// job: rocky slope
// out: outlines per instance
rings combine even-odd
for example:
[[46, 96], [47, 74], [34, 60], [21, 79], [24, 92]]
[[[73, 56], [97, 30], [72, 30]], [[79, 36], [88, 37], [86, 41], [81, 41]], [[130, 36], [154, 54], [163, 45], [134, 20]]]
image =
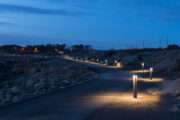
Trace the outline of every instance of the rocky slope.
[[[62, 89], [67, 87], [76, 85], [95, 78], [96, 77], [96, 73], [91, 69], [84, 65], [70, 61], [65, 60], [60, 58], [36, 57], [26, 57], [18, 56], [20, 57], [16, 57], [13, 61], [7, 61], [4, 63], [0, 63], [0, 106], [20, 101], [37, 96], [45, 94]], [[7, 59], [9, 58], [8, 56]]]
[[[164, 78], [164, 82], [157, 88], [155, 88], [155, 91], [158, 91], [157, 95], [158, 94], [165, 96], [168, 96], [175, 97], [175, 101], [171, 104], [169, 110], [172, 111], [180, 111], [180, 86], [180, 50], [162, 50], [164, 51], [152, 52], [142, 53], [146, 56], [144, 60], [149, 66], [153, 66], [155, 70], [155, 73], [156, 75]], [[151, 90], [150, 91], [151, 93]]]

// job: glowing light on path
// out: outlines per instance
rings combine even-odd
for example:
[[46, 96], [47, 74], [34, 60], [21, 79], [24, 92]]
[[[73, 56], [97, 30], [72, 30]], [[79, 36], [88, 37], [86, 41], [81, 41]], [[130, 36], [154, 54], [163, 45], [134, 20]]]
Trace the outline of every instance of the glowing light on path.
[[160, 101], [161, 101], [160, 96], [156, 95], [149, 94], [145, 92], [138, 92], [138, 98], [134, 99], [132, 96], [132, 92], [103, 92], [103, 93], [88, 95], [87, 94], [86, 99], [91, 100], [88, 105], [90, 106], [94, 105], [103, 104], [105, 105], [106, 104], [110, 105], [108, 104], [114, 105], [111, 107], [123, 107], [131, 109], [136, 108], [150, 108], [154, 106], [157, 106]]
[[151, 71], [149, 70], [143, 70], [145, 71], [139, 70], [134, 70], [132, 71], [128, 71], [131, 73], [149, 73]]
[[[163, 82], [164, 80], [165, 79], [161, 78], [154, 77], [152, 81], [149, 77], [147, 78], [145, 78], [141, 77], [143, 78], [139, 77], [138, 78], [139, 83], [140, 81], [143, 82]], [[124, 78], [122, 79], [132, 81], [132, 78]]]

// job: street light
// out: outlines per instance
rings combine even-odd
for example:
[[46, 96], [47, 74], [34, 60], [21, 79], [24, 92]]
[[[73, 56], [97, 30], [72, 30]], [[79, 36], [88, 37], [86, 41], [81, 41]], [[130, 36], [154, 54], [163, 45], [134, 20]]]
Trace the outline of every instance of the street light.
[[150, 71], [150, 80], [152, 80], [152, 75], [154, 70], [151, 66]]
[[138, 76], [137, 75], [133, 75], [133, 98], [137, 98], [137, 82]]
[[143, 61], [142, 65], [142, 69], [144, 72], [144, 68], [145, 64]]

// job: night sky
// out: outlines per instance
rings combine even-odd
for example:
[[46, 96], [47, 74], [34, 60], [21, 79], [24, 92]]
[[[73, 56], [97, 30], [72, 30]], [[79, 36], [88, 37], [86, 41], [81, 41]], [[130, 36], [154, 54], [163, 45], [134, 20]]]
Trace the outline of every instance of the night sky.
[[47, 44], [49, 43], [54, 44], [58, 43], [59, 44], [66, 43], [67, 45], [78, 44], [89, 44], [98, 49], [108, 49], [115, 48], [113, 49], [125, 48], [128, 44], [128, 47], [137, 47], [142, 48], [144, 40], [145, 47], [159, 47], [160, 44], [164, 48], [167, 44], [166, 40], [168, 35], [170, 45], [175, 43], [180, 45], [180, 0], [0, 0], [0, 45], [9, 44], [17, 44], [21, 45], [34, 44]]

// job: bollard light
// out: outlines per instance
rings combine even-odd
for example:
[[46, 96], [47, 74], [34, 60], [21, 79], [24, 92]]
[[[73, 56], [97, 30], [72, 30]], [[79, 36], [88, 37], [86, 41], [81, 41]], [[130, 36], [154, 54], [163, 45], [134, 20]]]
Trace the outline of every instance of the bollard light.
[[115, 62], [115, 65], [117, 65], [117, 60], [113, 61]]
[[94, 61], [93, 57], [92, 59], [92, 63]]
[[117, 64], [117, 67], [121, 67], [121, 63], [119, 61]]
[[137, 75], [133, 75], [133, 98], [137, 98], [137, 84], [138, 76]]
[[142, 69], [144, 72], [144, 68], [145, 64], [143, 61], [142, 65]]
[[105, 63], [107, 66], [108, 61], [106, 58]]
[[98, 57], [96, 61], [99, 62], [99, 61]]
[[152, 80], [152, 76], [154, 75], [152, 75], [154, 70], [151, 66], [150, 71], [150, 80]]

